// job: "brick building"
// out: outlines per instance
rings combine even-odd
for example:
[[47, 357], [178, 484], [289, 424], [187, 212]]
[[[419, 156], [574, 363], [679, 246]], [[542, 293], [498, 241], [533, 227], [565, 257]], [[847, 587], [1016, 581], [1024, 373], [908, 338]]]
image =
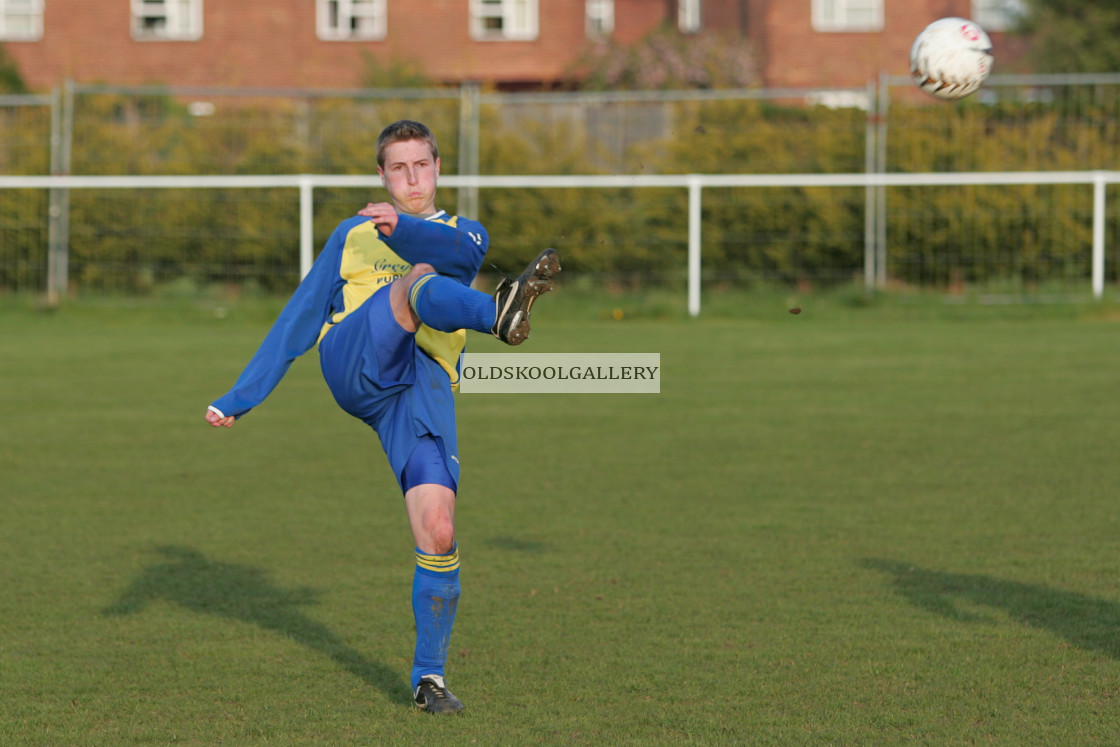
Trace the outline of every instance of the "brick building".
[[1006, 48], [1004, 31], [1014, 25], [1016, 16], [1025, 6], [1018, 0], [774, 0], [747, 4], [756, 9], [747, 34], [760, 53], [760, 66], [767, 86], [811, 87], [818, 86], [859, 86], [877, 77], [881, 70], [898, 76], [909, 73], [909, 50], [915, 36], [929, 23], [940, 18], [953, 16], [973, 19], [989, 32], [997, 49], [997, 59], [1005, 68], [1017, 54]]
[[953, 15], [973, 18], [994, 33], [1006, 27], [1023, 0], [95, 0], [0, 0], [0, 42], [31, 90], [45, 91], [68, 79], [89, 83], [331, 88], [358, 87], [371, 57], [384, 65], [394, 61], [412, 63], [433, 80], [450, 83], [473, 79], [505, 89], [547, 87], [563, 80], [595, 39], [605, 38], [630, 45], [657, 28], [668, 26], [683, 34], [722, 32], [748, 41], [756, 52], [764, 86], [860, 86], [884, 72], [905, 74], [911, 40], [930, 20]]

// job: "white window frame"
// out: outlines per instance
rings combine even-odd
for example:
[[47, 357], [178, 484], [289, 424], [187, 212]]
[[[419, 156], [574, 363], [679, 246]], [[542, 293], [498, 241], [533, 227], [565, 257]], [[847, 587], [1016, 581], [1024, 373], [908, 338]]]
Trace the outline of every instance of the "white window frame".
[[[131, 0], [131, 21], [132, 39], [139, 41], [196, 41], [203, 37], [203, 0]], [[163, 19], [163, 25], [159, 27], [149, 27], [145, 25], [145, 19]]]
[[[43, 35], [43, 22], [44, 0], [0, 0], [0, 40], [7, 41], [36, 41], [41, 39]], [[23, 23], [17, 23], [15, 19], [21, 19]]]
[[[875, 32], [882, 31], [884, 26], [884, 0], [812, 0], [812, 25], [814, 30], [820, 32]], [[857, 20], [863, 15], [865, 20]]]
[[701, 7], [701, 0], [678, 0], [678, 14], [677, 23], [679, 31], [683, 33], [698, 33], [701, 29], [702, 18]]
[[317, 35], [320, 39], [330, 41], [364, 41], [385, 39], [387, 34], [387, 0], [316, 0]]
[[1028, 11], [1027, 3], [1023, 0], [972, 0], [972, 12], [971, 19], [987, 31], [996, 32], [1006, 31], [1015, 27], [1019, 18], [1025, 16]]
[[538, 0], [470, 0], [470, 34], [473, 39], [481, 41], [522, 41], [535, 40], [539, 34], [539, 13]]
[[587, 36], [592, 39], [609, 37], [614, 29], [614, 0], [585, 0], [585, 28]]

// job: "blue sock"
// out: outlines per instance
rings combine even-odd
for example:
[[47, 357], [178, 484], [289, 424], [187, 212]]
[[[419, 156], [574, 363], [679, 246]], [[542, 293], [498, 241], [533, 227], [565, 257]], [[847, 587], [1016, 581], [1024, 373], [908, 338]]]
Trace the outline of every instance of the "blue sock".
[[417, 636], [411, 680], [413, 692], [418, 685], [421, 677], [428, 674], [443, 675], [448, 653], [449, 643], [460, 593], [459, 572], [459, 555], [456, 547], [447, 555], [426, 555], [417, 548], [412, 600]]
[[452, 332], [462, 329], [469, 329], [489, 334], [495, 322], [496, 310], [493, 296], [472, 289], [453, 279], [433, 273], [421, 276], [412, 286], [409, 295], [410, 305], [424, 324], [439, 331]]

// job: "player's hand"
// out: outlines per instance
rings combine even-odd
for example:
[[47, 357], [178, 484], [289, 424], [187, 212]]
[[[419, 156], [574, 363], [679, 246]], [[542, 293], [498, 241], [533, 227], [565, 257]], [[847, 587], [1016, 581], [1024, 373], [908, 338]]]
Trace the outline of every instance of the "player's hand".
[[397, 226], [398, 220], [398, 214], [393, 204], [383, 202], [381, 203], [368, 203], [366, 207], [360, 210], [357, 214], [370, 218], [380, 232], [387, 237], [391, 236]]
[[229, 428], [235, 423], [235, 416], [222, 416], [213, 410], [209, 408], [206, 412], [206, 419], [209, 424], [214, 427], [224, 427]]

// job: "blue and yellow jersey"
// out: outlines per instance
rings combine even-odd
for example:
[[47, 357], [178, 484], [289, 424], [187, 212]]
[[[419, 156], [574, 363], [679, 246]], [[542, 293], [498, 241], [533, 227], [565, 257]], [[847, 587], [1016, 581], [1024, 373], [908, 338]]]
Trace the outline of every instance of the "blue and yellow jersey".
[[[441, 212], [424, 219], [401, 214], [392, 236], [384, 238], [369, 219], [358, 215], [339, 224], [232, 389], [212, 404], [221, 414], [239, 416], [263, 402], [283, 377], [293, 361], [322, 339], [333, 326], [352, 313], [381, 288], [407, 273], [415, 263], [427, 262], [439, 273], [469, 286], [481, 266], [488, 244], [488, 236], [481, 223]], [[416, 336], [417, 345], [447, 372], [453, 386], [458, 384], [457, 364], [467, 336], [463, 330], [446, 334], [422, 325]]]

